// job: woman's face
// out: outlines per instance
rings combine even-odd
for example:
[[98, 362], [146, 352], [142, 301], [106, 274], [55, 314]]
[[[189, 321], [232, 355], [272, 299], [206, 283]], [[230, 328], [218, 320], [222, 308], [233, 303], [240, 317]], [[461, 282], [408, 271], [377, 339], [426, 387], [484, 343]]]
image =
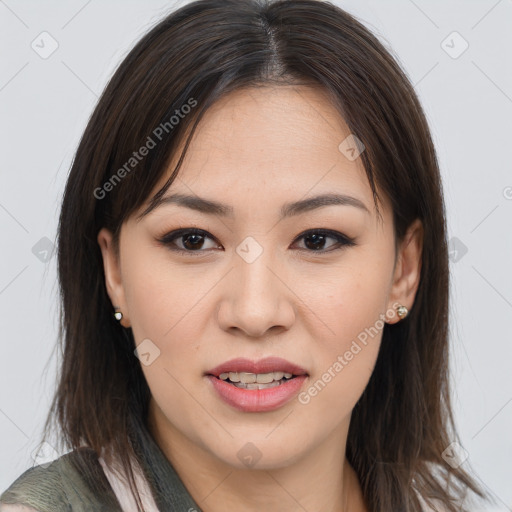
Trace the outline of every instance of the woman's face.
[[[132, 326], [144, 374], [153, 395], [149, 418], [162, 441], [172, 447], [174, 442], [239, 469], [257, 462], [257, 468], [281, 468], [322, 448], [343, 455], [351, 412], [368, 382], [378, 354], [384, 320], [393, 323], [399, 320], [391, 308], [398, 302], [411, 308], [418, 283], [420, 246], [416, 230], [411, 243], [401, 246], [395, 263], [392, 211], [386, 199], [381, 208], [383, 223], [377, 220], [371, 190], [354, 142], [346, 139], [351, 133], [322, 92], [314, 88], [279, 86], [236, 91], [213, 106], [202, 120], [188, 150], [178, 178], [163, 197], [179, 194], [189, 198], [186, 202], [165, 201], [139, 220], [133, 215], [121, 228], [119, 261], [115, 258], [109, 231], [101, 230], [98, 239], [104, 255], [107, 289], [114, 305], [121, 308], [124, 326]], [[219, 372], [249, 382], [253, 376], [241, 373], [260, 374], [255, 384], [273, 382], [268, 389], [244, 389], [211, 375]], [[255, 366], [231, 363], [215, 372], [216, 367], [239, 357], [256, 363], [265, 358], [281, 358], [306, 373], [277, 362]], [[222, 204], [225, 212], [204, 206], [199, 199]], [[183, 232], [172, 238], [171, 233], [182, 228], [202, 230], [198, 235]], [[165, 183], [178, 157], [155, 189]], [[310, 201], [317, 196], [331, 196], [331, 200]], [[282, 372], [296, 375], [287, 382]]]

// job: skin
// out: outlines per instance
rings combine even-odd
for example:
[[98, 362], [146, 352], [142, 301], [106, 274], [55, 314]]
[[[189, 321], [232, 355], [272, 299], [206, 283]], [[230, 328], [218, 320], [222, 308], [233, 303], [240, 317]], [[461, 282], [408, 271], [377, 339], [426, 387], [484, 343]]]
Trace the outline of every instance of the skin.
[[[378, 221], [370, 188], [360, 158], [350, 161], [337, 147], [351, 133], [322, 90], [310, 87], [279, 86], [239, 90], [225, 97], [208, 111], [195, 134], [179, 175], [166, 194], [177, 192], [212, 199], [234, 207], [233, 218], [205, 214], [174, 204], [162, 205], [138, 221], [134, 213], [121, 228], [119, 259], [114, 250], [111, 233], [103, 228], [97, 237], [104, 259], [107, 293], [123, 313], [122, 326], [132, 327], [136, 345], [148, 337], [161, 352], [149, 366], [141, 366], [152, 393], [148, 422], [151, 432], [200, 507], [206, 512], [230, 510], [366, 512], [357, 475], [346, 460], [345, 452], [350, 416], [372, 373], [380, 345], [383, 326], [307, 405], [293, 400], [276, 410], [261, 413], [241, 412], [220, 400], [204, 373], [235, 356], [256, 360], [268, 356], [282, 357], [305, 368], [309, 376], [302, 389], [307, 391], [367, 327], [378, 326], [382, 314], [389, 324], [400, 320], [391, 308], [397, 302], [411, 309], [420, 279], [422, 234], [421, 222], [414, 222], [395, 255], [392, 210], [386, 197], [380, 207], [384, 222]], [[370, 212], [350, 206], [330, 205], [278, 222], [279, 210], [284, 203], [334, 191], [361, 199]], [[209, 233], [193, 254], [178, 254], [157, 240], [165, 234], [182, 227], [197, 227]], [[340, 246], [335, 239], [326, 238], [320, 254], [308, 238], [297, 239], [306, 229], [330, 229], [355, 239], [355, 246]], [[249, 235], [264, 249], [252, 264], [241, 258], [235, 248]], [[262, 455], [254, 467], [246, 467], [236, 454], [250, 441]], [[177, 160], [178, 154], [154, 191], [164, 183]], [[176, 246], [184, 248], [183, 237], [173, 240]]]

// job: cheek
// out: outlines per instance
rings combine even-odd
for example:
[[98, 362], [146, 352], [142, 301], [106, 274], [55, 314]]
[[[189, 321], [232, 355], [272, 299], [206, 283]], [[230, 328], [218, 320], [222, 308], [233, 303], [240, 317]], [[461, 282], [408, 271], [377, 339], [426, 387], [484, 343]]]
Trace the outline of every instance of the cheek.
[[167, 259], [148, 251], [145, 255], [132, 253], [124, 265], [126, 276], [125, 292], [135, 343], [150, 354], [149, 364], [145, 364], [141, 357], [141, 367], [153, 397], [166, 418], [171, 420], [173, 426], [193, 437], [192, 425], [208, 421], [208, 417], [201, 404], [208, 403], [207, 398], [201, 395], [202, 389], [198, 386], [201, 382], [201, 360], [198, 356], [198, 341], [204, 328], [203, 322], [209, 317], [205, 313], [201, 299], [205, 297], [211, 285], [208, 281], [197, 277], [197, 270], [188, 272], [171, 264]]
[[182, 344], [188, 345], [185, 338], [196, 339], [195, 333], [199, 327], [199, 320], [201, 316], [202, 306], [201, 302], [207, 294], [211, 283], [197, 275], [198, 269], [186, 269], [172, 264], [169, 259], [165, 258], [165, 254], [155, 254], [154, 250], [149, 250], [144, 254], [132, 255], [127, 259], [125, 267], [125, 293], [133, 331], [136, 340], [147, 338], [154, 339], [156, 343], [164, 345], [179, 337]]
[[383, 329], [389, 278], [386, 265], [371, 264], [362, 260], [356, 265], [339, 270], [332, 279], [322, 280], [322, 287], [316, 287], [304, 282], [304, 289], [314, 290], [309, 293], [308, 304], [314, 313], [310, 315], [317, 325], [322, 325], [321, 334], [315, 337], [316, 343], [310, 358], [314, 365], [314, 374], [302, 402], [305, 405], [310, 404], [312, 408], [318, 407], [322, 409], [331, 407], [342, 416], [350, 412], [364, 390], [372, 373], [378, 355]]
[[340, 350], [344, 348], [349, 349], [351, 339], [357, 338], [359, 334], [377, 325], [383, 328], [382, 322], [378, 321], [385, 312], [388, 294], [389, 275], [385, 262], [379, 265], [361, 258], [358, 263], [344, 265], [343, 269], [335, 269], [327, 275], [319, 279], [313, 277], [302, 279], [300, 294], [311, 310], [310, 316], [316, 316], [317, 323], [324, 323], [327, 336], [323, 337], [326, 348]]

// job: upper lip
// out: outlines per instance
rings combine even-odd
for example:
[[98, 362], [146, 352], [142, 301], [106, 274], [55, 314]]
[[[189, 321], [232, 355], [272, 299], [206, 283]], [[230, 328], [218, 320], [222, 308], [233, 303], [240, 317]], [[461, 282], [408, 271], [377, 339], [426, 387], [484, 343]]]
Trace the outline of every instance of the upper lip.
[[208, 371], [207, 374], [219, 377], [219, 374], [233, 372], [244, 372], [258, 374], [276, 372], [290, 373], [294, 375], [307, 375], [306, 370], [299, 366], [284, 359], [277, 357], [268, 357], [255, 362], [245, 358], [236, 358], [225, 362]]

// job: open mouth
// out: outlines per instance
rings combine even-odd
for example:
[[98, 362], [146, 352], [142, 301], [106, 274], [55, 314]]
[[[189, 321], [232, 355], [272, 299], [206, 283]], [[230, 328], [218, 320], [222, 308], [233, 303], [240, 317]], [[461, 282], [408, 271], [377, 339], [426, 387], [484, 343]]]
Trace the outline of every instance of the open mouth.
[[295, 378], [294, 374], [277, 371], [267, 373], [259, 374], [243, 372], [237, 372], [221, 373], [217, 378], [238, 388], [247, 389], [267, 389], [279, 386]]

